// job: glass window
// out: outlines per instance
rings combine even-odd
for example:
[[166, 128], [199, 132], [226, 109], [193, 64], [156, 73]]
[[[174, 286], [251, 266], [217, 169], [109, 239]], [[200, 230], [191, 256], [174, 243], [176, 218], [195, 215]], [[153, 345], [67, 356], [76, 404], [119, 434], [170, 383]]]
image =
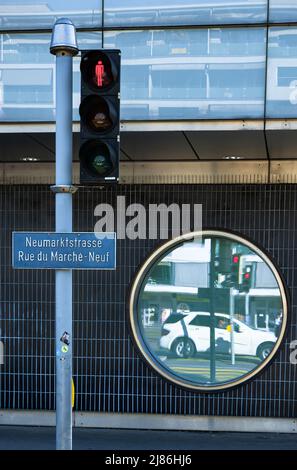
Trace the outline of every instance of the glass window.
[[[218, 390], [241, 384], [251, 378], [266, 366], [276, 353], [284, 336], [287, 319], [287, 301], [284, 287], [280, 275], [271, 260], [255, 245], [239, 236], [220, 231], [205, 231], [190, 234], [168, 242], [147, 259], [137, 276], [131, 292], [130, 305], [130, 317], [133, 335], [138, 347], [145, 358], [155, 370], [171, 382], [196, 390]], [[197, 279], [195, 288], [192, 282], [188, 282], [188, 271]], [[197, 274], [206, 263], [203, 279]], [[157, 270], [160, 275], [152, 282], [153, 275]], [[170, 283], [168, 283], [168, 270], [170, 270]], [[153, 316], [150, 309], [153, 304], [154, 309]], [[260, 287], [258, 281], [261, 274], [261, 282]], [[162, 269], [166, 265], [167, 273]]]
[[[189, 325], [197, 326], [210, 327], [210, 315], [207, 313], [203, 314], [198, 314], [190, 321]], [[168, 320], [167, 321], [168, 323]]]
[[297, 22], [297, 5], [296, 0], [269, 0], [269, 21], [278, 23], [285, 22]]
[[101, 27], [102, 23], [102, 0], [71, 0], [71, 3], [67, 0], [48, 0], [45, 2], [41, 2], [26, 0], [1, 0], [0, 5], [0, 29], [5, 30], [48, 29], [52, 27], [56, 19], [63, 17], [71, 19], [76, 27]]
[[287, 118], [292, 117], [296, 118], [297, 112], [297, 77], [296, 73], [297, 53], [297, 27], [287, 27], [283, 28], [275, 27], [269, 29], [268, 57], [267, 74], [267, 102], [266, 113], [268, 118]]
[[[75, 57], [74, 56], [73, 65], [73, 116], [73, 120], [79, 121], [80, 119], [79, 113], [78, 111], [80, 103], [80, 55]], [[77, 39], [79, 50], [98, 49], [102, 47], [102, 36], [101, 32], [89, 32], [77, 32]]]
[[[215, 315], [215, 328], [218, 329], [226, 330], [230, 324], [229, 318], [218, 315]], [[236, 325], [233, 319], [233, 323], [234, 327]]]
[[[0, 36], [2, 51], [0, 55], [0, 121], [55, 121], [55, 57], [49, 52], [50, 34], [11, 34], [7, 33]], [[74, 93], [73, 97], [74, 113], [74, 119], [79, 119], [78, 110], [80, 99], [80, 73], [79, 68], [80, 58], [75, 56], [73, 65], [74, 75]], [[77, 33], [78, 42], [81, 49], [89, 49], [101, 47], [101, 33]]]
[[104, 24], [108, 27], [137, 26], [145, 26], [190, 25], [204, 25], [250, 23], [265, 22], [267, 15], [267, 0], [258, 0], [254, 1], [246, 0], [196, 0], [195, 2], [186, 0], [151, 0], [147, 3], [142, 0], [105, 0], [104, 5]]
[[122, 51], [121, 118], [125, 120], [199, 119], [264, 118], [265, 48], [265, 28], [213, 28], [209, 29], [134, 31], [105, 32], [103, 45], [107, 48], [117, 48]]

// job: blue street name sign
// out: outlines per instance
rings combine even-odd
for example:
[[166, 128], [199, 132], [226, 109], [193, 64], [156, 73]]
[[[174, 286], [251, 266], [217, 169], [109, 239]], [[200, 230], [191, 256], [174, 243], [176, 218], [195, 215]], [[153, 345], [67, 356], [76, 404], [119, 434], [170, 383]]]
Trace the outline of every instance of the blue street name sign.
[[116, 233], [89, 233], [85, 232], [79, 233], [17, 232], [12, 232], [12, 262], [13, 268], [27, 269], [116, 269]]

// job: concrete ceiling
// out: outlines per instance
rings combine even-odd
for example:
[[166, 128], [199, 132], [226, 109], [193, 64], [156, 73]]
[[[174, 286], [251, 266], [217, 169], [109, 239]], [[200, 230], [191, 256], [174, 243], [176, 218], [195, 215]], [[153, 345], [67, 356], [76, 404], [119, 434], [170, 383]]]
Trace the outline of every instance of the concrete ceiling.
[[271, 159], [297, 159], [297, 130], [285, 130], [278, 131], [280, 130], [270, 130], [266, 131], [268, 150]]
[[[228, 157], [239, 157], [244, 160], [291, 159], [297, 159], [297, 129], [274, 129], [266, 130], [265, 135], [263, 130], [203, 130], [136, 131], [121, 132], [121, 160], [126, 161], [220, 161]], [[22, 133], [0, 133], [0, 162], [18, 162], [33, 159], [40, 161], [54, 161], [55, 136], [53, 132], [26, 132]], [[76, 131], [73, 138], [74, 160], [78, 160], [79, 142], [79, 135]]]

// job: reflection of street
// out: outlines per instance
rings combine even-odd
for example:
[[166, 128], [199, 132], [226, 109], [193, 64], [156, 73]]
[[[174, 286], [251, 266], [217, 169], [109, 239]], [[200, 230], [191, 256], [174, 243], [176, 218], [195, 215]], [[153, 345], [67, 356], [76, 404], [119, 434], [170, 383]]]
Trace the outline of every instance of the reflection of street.
[[[162, 362], [175, 373], [191, 380], [191, 379], [200, 382], [205, 383], [209, 382], [210, 374], [210, 363], [208, 358], [198, 358], [178, 359], [165, 356], [161, 356]], [[231, 358], [217, 356], [216, 363], [216, 382], [224, 382], [235, 379], [246, 374], [255, 368], [260, 362], [257, 358], [253, 358], [245, 356], [236, 356], [236, 365], [231, 365]]]

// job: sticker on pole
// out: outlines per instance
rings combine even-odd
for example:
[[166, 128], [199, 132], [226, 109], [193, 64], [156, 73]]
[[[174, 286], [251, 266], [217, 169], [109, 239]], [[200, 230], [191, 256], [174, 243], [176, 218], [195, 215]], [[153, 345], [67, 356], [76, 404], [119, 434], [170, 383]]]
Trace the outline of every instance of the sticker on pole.
[[102, 270], [106, 269], [110, 270], [116, 268], [116, 235], [114, 232], [98, 233], [89, 233], [85, 232], [77, 233], [35, 232], [12, 232], [12, 266], [16, 269], [98, 269]]

